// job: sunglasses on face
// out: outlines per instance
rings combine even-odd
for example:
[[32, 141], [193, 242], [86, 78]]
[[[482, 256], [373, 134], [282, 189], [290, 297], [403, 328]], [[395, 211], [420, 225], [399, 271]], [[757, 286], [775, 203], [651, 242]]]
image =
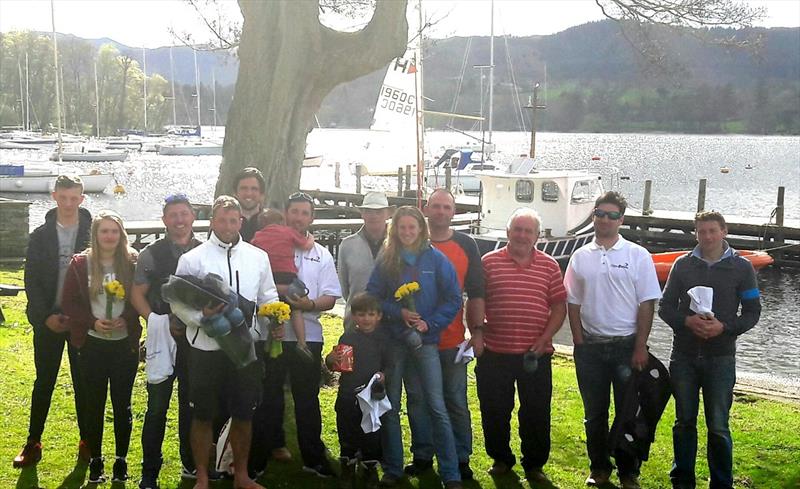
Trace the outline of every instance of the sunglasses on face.
[[596, 208], [593, 213], [594, 216], [600, 218], [607, 217], [611, 220], [617, 220], [622, 217], [622, 213], [617, 211], [605, 211], [601, 209]]

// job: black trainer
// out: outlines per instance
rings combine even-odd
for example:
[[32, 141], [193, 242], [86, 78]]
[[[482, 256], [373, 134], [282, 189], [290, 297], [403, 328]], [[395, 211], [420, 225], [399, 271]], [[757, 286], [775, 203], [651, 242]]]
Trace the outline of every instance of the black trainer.
[[128, 467], [126, 459], [119, 457], [117, 457], [114, 463], [113, 468], [112, 475], [112, 482], [123, 482], [129, 479], [128, 472]]
[[95, 457], [90, 460], [89, 467], [89, 473], [88, 482], [98, 484], [105, 482], [104, 469], [104, 463], [102, 457]]
[[409, 476], [414, 477], [418, 477], [424, 473], [432, 468], [433, 464], [432, 460], [417, 459], [413, 459], [412, 463], [405, 466], [404, 469], [404, 473]]

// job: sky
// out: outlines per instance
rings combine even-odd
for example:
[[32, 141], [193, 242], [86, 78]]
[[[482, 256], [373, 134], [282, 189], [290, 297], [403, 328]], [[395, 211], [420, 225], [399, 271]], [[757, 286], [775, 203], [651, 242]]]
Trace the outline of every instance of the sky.
[[[129, 46], [150, 48], [178, 44], [169, 31], [196, 33], [194, 37], [203, 36], [204, 29], [191, 7], [183, 0], [54, 0], [56, 30], [86, 38], [110, 38]], [[559, 32], [571, 26], [602, 19], [602, 14], [593, 0], [494, 0], [495, 35], [544, 35]], [[432, 37], [489, 35], [491, 5], [489, 0], [425, 0], [422, 5], [428, 17], [438, 21], [431, 33]], [[50, 0], [0, 0], [0, 32], [19, 30], [51, 31]], [[768, 16], [759, 24], [766, 27], [800, 27], [800, 0], [749, 0], [749, 5], [766, 7]], [[233, 0], [221, 0], [235, 17], [239, 8]]]

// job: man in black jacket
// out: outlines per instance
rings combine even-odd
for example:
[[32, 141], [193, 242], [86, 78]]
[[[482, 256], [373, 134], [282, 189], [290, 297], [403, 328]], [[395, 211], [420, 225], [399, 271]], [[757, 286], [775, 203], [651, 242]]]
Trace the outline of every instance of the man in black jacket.
[[[147, 386], [148, 398], [147, 409], [142, 430], [142, 478], [139, 485], [140, 489], [154, 489], [158, 487], [157, 480], [163, 462], [162, 447], [165, 434], [167, 416], [175, 380], [178, 380], [178, 436], [183, 478], [196, 478], [189, 437], [191, 421], [189, 402], [188, 367], [188, 345], [184, 329], [171, 326], [171, 308], [161, 297], [161, 287], [176, 270], [179, 258], [186, 252], [201, 244], [193, 235], [194, 212], [185, 194], [174, 194], [166, 197], [161, 217], [166, 229], [166, 236], [147, 246], [139, 255], [131, 295], [131, 302], [139, 314], [147, 320], [148, 339], [157, 338], [154, 329], [158, 327], [169, 328], [176, 352], [172, 375], [155, 379], [151, 378], [149, 365]], [[169, 345], [159, 345], [147, 344], [147, 362], [154, 362], [159, 349], [164, 353]]]
[[[22, 451], [14, 458], [13, 466], [17, 468], [36, 464], [41, 458], [42, 448], [41, 439], [60, 365], [64, 347], [69, 338], [67, 317], [61, 311], [61, 296], [65, 275], [72, 256], [86, 248], [90, 239], [91, 216], [88, 210], [80, 207], [84, 199], [82, 180], [76, 176], [61, 175], [56, 180], [52, 197], [58, 206], [46, 213], [45, 222], [31, 233], [26, 257], [24, 277], [27, 299], [26, 313], [33, 330], [34, 360], [36, 375], [31, 400], [31, 409], [28, 439]], [[85, 443], [82, 402], [83, 396], [77, 362], [77, 351], [68, 345], [68, 354], [75, 398], [76, 411], [81, 440], [79, 444], [79, 458], [87, 462], [89, 457], [88, 447]]]
[[[717, 212], [700, 212], [695, 218], [697, 246], [692, 252], [678, 259], [671, 270], [659, 307], [659, 316], [674, 330], [670, 369], [676, 408], [676, 419], [673, 429], [674, 462], [670, 477], [674, 488], [694, 488], [697, 445], [697, 431], [696, 427], [699, 405], [699, 393], [702, 388], [706, 422], [708, 430], [707, 455], [712, 489], [733, 487], [732, 458], [733, 443], [729, 428], [729, 412], [732, 405], [735, 376], [735, 354], [737, 337], [751, 329], [759, 320], [761, 308], [759, 291], [754, 270], [750, 262], [737, 254], [726, 242], [727, 228], [723, 216]], [[698, 313], [690, 308], [692, 304], [688, 292], [696, 286], [710, 287], [713, 291], [712, 313]]]

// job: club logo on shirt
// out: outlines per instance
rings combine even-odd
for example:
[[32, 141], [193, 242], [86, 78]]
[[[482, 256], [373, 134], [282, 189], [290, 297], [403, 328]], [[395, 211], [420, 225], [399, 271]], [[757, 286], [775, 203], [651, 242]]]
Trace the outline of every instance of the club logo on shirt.
[[629, 265], [627, 262], [623, 264], [613, 264], [609, 265], [613, 268], [624, 269], [626, 270], [629, 269]]

